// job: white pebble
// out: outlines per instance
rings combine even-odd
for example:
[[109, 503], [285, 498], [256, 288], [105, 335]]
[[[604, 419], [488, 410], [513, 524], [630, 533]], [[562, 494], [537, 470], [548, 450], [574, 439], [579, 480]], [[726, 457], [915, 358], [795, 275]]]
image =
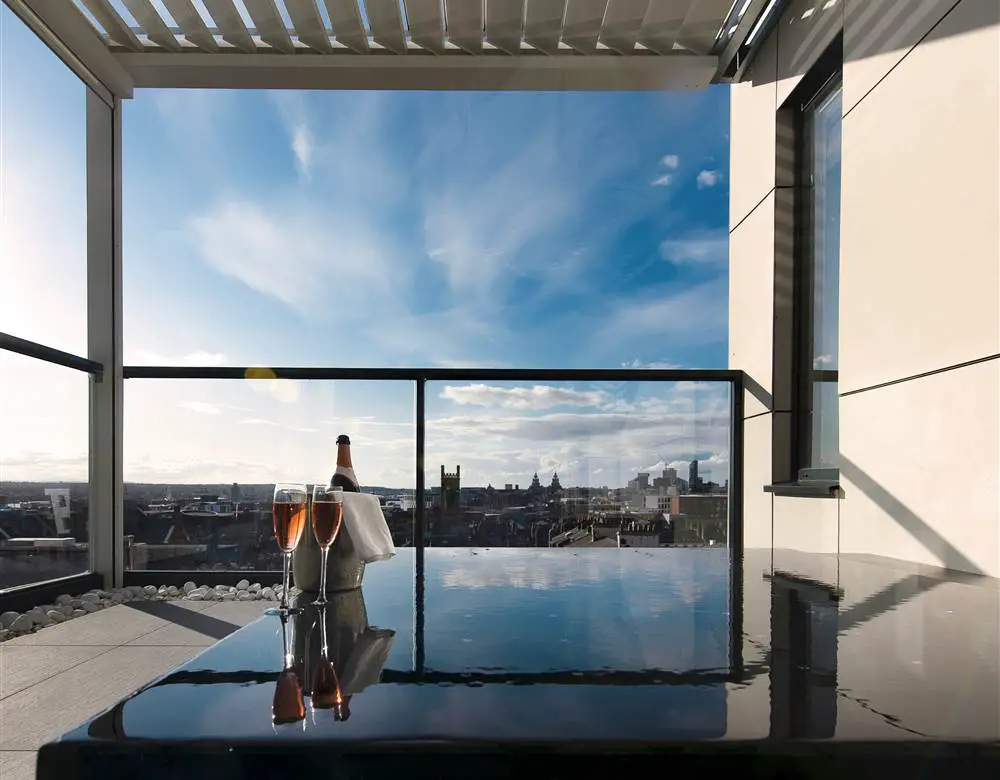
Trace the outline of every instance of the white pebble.
[[259, 592], [262, 588], [261, 583], [254, 583], [249, 586], [248, 590], [253, 593]]
[[11, 611], [0, 614], [0, 624], [4, 629], [8, 629], [15, 620], [20, 617], [20, 613]]
[[274, 590], [270, 587], [264, 587], [261, 592], [262, 598], [268, 600], [275, 600], [275, 595]]
[[244, 590], [248, 590], [250, 586], [250, 582], [245, 579], [241, 579], [236, 586], [237, 591]]
[[17, 619], [13, 621], [9, 627], [10, 631], [17, 634], [29, 633], [33, 628], [34, 622], [28, 615], [19, 615]]
[[61, 605], [66, 604], [72, 601], [72, 596], [68, 594], [61, 594], [55, 600], [57, 605]]
[[150, 596], [154, 595], [158, 592], [156, 586], [152, 585], [148, 585], [143, 588], [144, 592]]
[[222, 594], [222, 600], [226, 601], [236, 600], [236, 594], [228, 592]]
[[6, 629], [0, 629], [0, 643], [11, 637], [12, 635], [10, 631]]
[[71, 616], [75, 618], [83, 616], [87, 614], [87, 611], [83, 609], [74, 609]]
[[85, 601], [83, 607], [84, 611], [92, 613], [98, 611], [103, 608], [99, 602]]
[[205, 595], [198, 593], [191, 593], [187, 598], [187, 600], [194, 601], [200, 601], [205, 599]]
[[236, 596], [238, 600], [251, 600], [253, 597], [248, 590], [239, 590]]
[[66, 617], [71, 616], [73, 612], [73, 607], [69, 604], [65, 603], [57, 607]]
[[184, 583], [183, 588], [182, 588], [185, 593], [189, 593], [197, 589], [197, 584], [191, 581], [189, 581]]
[[52, 621], [57, 623], [62, 622], [68, 617], [61, 611], [54, 609], [46, 613], [47, 617]]

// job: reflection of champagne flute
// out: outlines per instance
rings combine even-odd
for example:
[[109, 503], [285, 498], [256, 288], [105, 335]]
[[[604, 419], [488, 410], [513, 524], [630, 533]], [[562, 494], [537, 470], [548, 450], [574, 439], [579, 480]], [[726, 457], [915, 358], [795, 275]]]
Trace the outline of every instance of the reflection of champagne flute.
[[287, 627], [287, 615], [280, 614], [283, 645], [282, 670], [277, 678], [272, 707], [272, 722], [274, 727], [292, 725], [301, 722], [304, 729], [305, 707], [302, 686], [298, 676], [292, 668], [294, 660], [288, 650]]
[[327, 604], [326, 591], [327, 567], [329, 549], [339, 534], [343, 520], [344, 504], [344, 492], [340, 487], [330, 488], [317, 484], [313, 489], [311, 509], [311, 520], [312, 530], [317, 543], [321, 550], [320, 577], [319, 595], [313, 604], [322, 605]]
[[283, 590], [278, 612], [286, 615], [290, 612], [288, 598], [290, 582], [291, 557], [299, 542], [306, 522], [307, 491], [305, 484], [289, 483], [279, 483], [275, 485], [272, 510], [274, 531], [277, 543], [283, 554]]
[[313, 715], [313, 722], [317, 723], [317, 711], [331, 711], [335, 721], [346, 721], [350, 716], [349, 703], [351, 698], [343, 694], [335, 667], [329, 657], [326, 623], [327, 618], [325, 605], [320, 605], [319, 610], [319, 616], [321, 628], [321, 641], [320, 656], [314, 678], [311, 696], [311, 700]]

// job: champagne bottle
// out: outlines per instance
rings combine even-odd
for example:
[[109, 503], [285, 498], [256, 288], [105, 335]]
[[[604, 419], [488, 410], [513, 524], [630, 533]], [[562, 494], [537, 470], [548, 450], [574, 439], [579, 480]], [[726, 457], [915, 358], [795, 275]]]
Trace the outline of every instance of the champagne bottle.
[[353, 468], [351, 457], [350, 440], [348, 436], [343, 434], [337, 437], [337, 457], [336, 468], [331, 480], [331, 487], [339, 487], [348, 492], [360, 492], [358, 481]]

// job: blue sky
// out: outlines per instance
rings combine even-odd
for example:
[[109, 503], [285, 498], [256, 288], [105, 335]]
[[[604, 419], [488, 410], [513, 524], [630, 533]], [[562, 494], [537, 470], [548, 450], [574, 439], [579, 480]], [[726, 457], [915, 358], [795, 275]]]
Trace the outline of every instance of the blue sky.
[[[124, 347], [126, 364], [571, 367], [668, 366], [718, 368], [727, 363], [728, 92], [717, 86], [701, 92], [624, 94], [408, 93], [139, 91], [124, 107]], [[407, 383], [129, 382], [126, 388], [126, 478], [147, 481], [265, 481], [328, 468], [333, 437], [343, 429], [359, 441], [365, 482], [412, 484], [413, 388]], [[617, 459], [616, 475], [699, 456], [727, 465], [726, 387], [481, 386], [461, 384], [429, 391], [429, 445], [439, 462], [466, 461], [471, 480], [526, 482], [535, 469], [564, 471], [602, 485], [603, 462]], [[2, 13], [4, 250], [6, 283], [0, 293], [0, 329], [77, 353], [85, 353], [85, 270], [84, 87], [4, 6]], [[40, 393], [27, 382], [4, 382], [5, 405], [22, 421], [58, 417], [44, 436], [26, 422], [5, 445], [1, 478], [57, 478], [86, 464], [86, 425], [78, 423], [81, 390]], [[640, 407], [660, 416], [638, 424]], [[544, 448], [531, 430], [551, 435]]]

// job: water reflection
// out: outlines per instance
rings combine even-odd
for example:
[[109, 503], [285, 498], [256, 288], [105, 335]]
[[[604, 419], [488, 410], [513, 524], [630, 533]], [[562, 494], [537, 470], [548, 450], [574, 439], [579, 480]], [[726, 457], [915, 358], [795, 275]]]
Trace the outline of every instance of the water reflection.
[[837, 614], [839, 596], [834, 589], [826, 585], [781, 574], [771, 576], [771, 659], [770, 682], [772, 702], [770, 736], [778, 739], [795, 738], [823, 739], [834, 737], [837, 720]]
[[[273, 720], [291, 719], [293, 739], [431, 739], [593, 741], [654, 741], [713, 739], [793, 740], [998, 738], [998, 590], [981, 584], [920, 578], [883, 567], [842, 561], [835, 584], [825, 584], [803, 564], [797, 573], [772, 572], [769, 561], [747, 557], [739, 601], [730, 600], [729, 560], [710, 551], [613, 551], [580, 554], [578, 573], [562, 562], [554, 573], [530, 573], [543, 559], [523, 551], [484, 561], [482, 578], [470, 581], [471, 553], [427, 554], [426, 570], [406, 567], [406, 558], [380, 565], [363, 591], [337, 593], [324, 610], [309, 603], [284, 626], [275, 616], [250, 624], [90, 725], [89, 736], [103, 738], [266, 740], [274, 737]], [[736, 625], [735, 604], [744, 628], [735, 634], [743, 649], [741, 664], [726, 663], [727, 633]], [[502, 562], [513, 563], [505, 580]]]

